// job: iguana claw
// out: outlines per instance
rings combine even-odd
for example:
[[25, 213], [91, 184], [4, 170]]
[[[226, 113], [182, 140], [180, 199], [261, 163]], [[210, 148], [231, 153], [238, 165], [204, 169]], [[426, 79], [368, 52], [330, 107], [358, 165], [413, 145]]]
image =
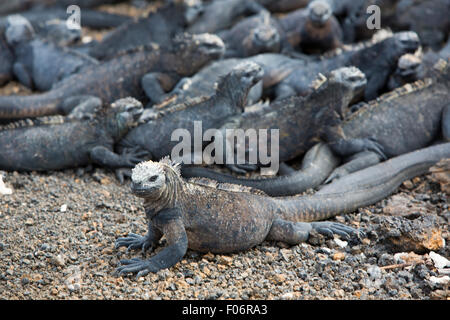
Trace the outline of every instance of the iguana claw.
[[334, 234], [336, 234], [349, 241], [352, 236], [361, 236], [362, 232], [361, 231], [343, 224], [334, 222], [324, 221], [318, 222], [310, 222], [313, 229], [322, 234], [328, 237], [333, 237]]

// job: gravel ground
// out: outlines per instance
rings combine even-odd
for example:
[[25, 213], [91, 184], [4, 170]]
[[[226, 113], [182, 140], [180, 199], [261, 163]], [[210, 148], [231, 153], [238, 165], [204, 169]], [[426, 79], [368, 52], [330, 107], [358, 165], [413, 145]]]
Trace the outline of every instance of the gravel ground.
[[133, 277], [116, 277], [114, 271], [120, 259], [143, 255], [139, 252], [126, 253], [124, 248], [114, 249], [115, 239], [130, 232], [145, 234], [146, 226], [141, 200], [131, 195], [128, 185], [119, 185], [112, 173], [98, 168], [85, 174], [74, 170], [44, 173], [5, 173], [4, 178], [5, 185], [13, 189], [13, 194], [0, 196], [0, 298], [5, 299], [450, 299], [448, 280], [446, 284], [437, 282], [444, 280], [450, 266], [436, 265], [438, 257], [450, 257], [448, 224], [450, 217], [448, 196], [440, 190], [440, 184], [430, 180], [431, 175], [405, 182], [397, 193], [373, 206], [361, 209], [356, 213], [338, 216], [334, 220], [365, 229], [367, 236], [359, 241], [342, 242], [338, 239], [326, 239], [315, 233], [309, 243], [289, 247], [282, 243], [266, 242], [248, 251], [234, 254], [200, 254], [190, 250], [182, 261], [169, 269], [137, 279]]

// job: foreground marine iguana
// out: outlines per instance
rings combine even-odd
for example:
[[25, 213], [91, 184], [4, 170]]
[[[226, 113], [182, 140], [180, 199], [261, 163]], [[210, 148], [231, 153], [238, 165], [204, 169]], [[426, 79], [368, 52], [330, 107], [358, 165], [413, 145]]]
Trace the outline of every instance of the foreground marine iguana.
[[194, 35], [184, 34], [176, 37], [169, 49], [163, 48], [145, 48], [136, 51], [99, 64], [90, 68], [84, 69], [77, 73], [68, 77], [54, 85], [50, 91], [40, 94], [35, 94], [27, 96], [0, 96], [0, 119], [13, 119], [42, 116], [68, 112], [71, 106], [63, 106], [68, 97], [84, 95], [96, 96], [106, 103], [128, 96], [134, 97], [138, 99], [145, 97], [140, 83], [143, 76], [150, 72], [159, 76], [152, 84], [161, 86], [160, 90], [169, 90], [182, 76], [190, 76], [207, 63], [223, 55], [224, 47], [222, 40], [214, 35], [206, 34]]
[[220, 80], [215, 94], [211, 96], [201, 97], [168, 107], [158, 112], [154, 120], [152, 119], [130, 131], [118, 144], [118, 148], [133, 148], [138, 146], [150, 153], [152, 159], [159, 159], [170, 154], [173, 147], [179, 143], [178, 141], [171, 141], [171, 136], [176, 129], [184, 129], [190, 132], [191, 137], [194, 137], [194, 121], [201, 121], [202, 130], [220, 128], [225, 122], [225, 121], [233, 116], [241, 114], [246, 103], [247, 94], [252, 86], [262, 78], [262, 70], [260, 66], [251, 62], [247, 62], [239, 65], [234, 68], [225, 76]]
[[131, 189], [134, 195], [144, 199], [144, 206], [148, 224], [148, 233], [144, 236], [132, 234], [116, 240], [116, 248], [123, 246], [144, 251], [152, 249], [164, 234], [168, 245], [148, 260], [137, 258], [121, 260], [117, 270], [118, 274], [137, 273], [137, 278], [174, 265], [182, 259], [188, 248], [199, 252], [229, 253], [248, 249], [266, 240], [282, 241], [292, 245], [307, 241], [311, 230], [330, 236], [337, 234], [347, 238], [358, 233], [355, 229], [338, 223], [316, 220], [322, 220], [372, 204], [391, 194], [404, 180], [426, 173], [430, 167], [442, 159], [450, 156], [450, 142], [418, 151], [401, 156], [353, 174], [344, 180], [335, 182], [313, 196], [274, 198], [248, 188], [235, 185], [220, 184], [209, 179], [184, 181], [180, 176], [179, 168], [167, 159], [156, 162], [149, 161], [138, 164], [133, 170]]
[[21, 125], [9, 130], [10, 125], [0, 130], [0, 169], [11, 171], [37, 171], [56, 170], [83, 166], [93, 163], [114, 169], [119, 169], [125, 167], [132, 167], [138, 162], [142, 160], [143, 153], [136, 150], [127, 153], [117, 154], [113, 152], [114, 144], [122, 138], [129, 130], [135, 126], [143, 110], [142, 104], [134, 98], [126, 98], [115, 101], [110, 107], [101, 108], [90, 120], [78, 121], [65, 121], [55, 124], [41, 124]]
[[70, 49], [57, 46], [52, 43], [37, 37], [33, 28], [26, 19], [19, 15], [13, 15], [8, 17], [9, 24], [5, 33], [7, 42], [14, 53], [13, 73], [19, 82], [31, 89], [36, 89], [39, 91], [45, 91], [50, 90], [53, 84], [77, 72], [82, 68], [92, 66], [98, 64], [96, 60], [88, 56], [82, 54]]
[[335, 154], [344, 157], [352, 157], [351, 161], [336, 169], [328, 179], [328, 181], [376, 163], [381, 160], [403, 154], [427, 146], [442, 137], [446, 141], [450, 141], [450, 67], [448, 62], [441, 60], [428, 73], [424, 79], [408, 84], [365, 104], [357, 111], [340, 123], [326, 128], [324, 137]]

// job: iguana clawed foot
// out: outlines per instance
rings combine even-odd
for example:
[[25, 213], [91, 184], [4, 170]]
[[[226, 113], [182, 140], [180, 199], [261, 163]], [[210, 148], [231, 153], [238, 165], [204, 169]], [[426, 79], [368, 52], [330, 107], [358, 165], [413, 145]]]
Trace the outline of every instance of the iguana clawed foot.
[[364, 233], [360, 230], [351, 227], [343, 224], [334, 222], [326, 221], [321, 221], [317, 222], [311, 222], [311, 227], [319, 233], [328, 237], [332, 237], [336, 234], [345, 239], [346, 240], [350, 240], [354, 236], [362, 236]]
[[129, 273], [133, 273], [137, 272], [136, 279], [142, 276], [144, 276], [151, 272], [156, 272], [161, 269], [149, 260], [143, 260], [139, 258], [133, 258], [131, 259], [126, 259], [120, 260], [120, 265], [116, 270], [119, 276]]
[[127, 247], [127, 253], [131, 250], [136, 250], [141, 249], [143, 254], [147, 251], [150, 251], [153, 247], [153, 242], [148, 239], [147, 237], [138, 235], [133, 233], [129, 233], [127, 237], [122, 237], [117, 239], [116, 242], [115, 247], [116, 249], [120, 247]]

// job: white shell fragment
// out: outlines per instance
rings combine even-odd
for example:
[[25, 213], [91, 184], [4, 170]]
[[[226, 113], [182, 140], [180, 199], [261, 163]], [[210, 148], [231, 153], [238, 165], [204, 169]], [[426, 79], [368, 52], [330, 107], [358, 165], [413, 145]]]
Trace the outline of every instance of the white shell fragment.
[[12, 194], [12, 190], [11, 188], [7, 188], [3, 181], [3, 175], [1, 171], [0, 174], [0, 194], [3, 195], [10, 195]]

